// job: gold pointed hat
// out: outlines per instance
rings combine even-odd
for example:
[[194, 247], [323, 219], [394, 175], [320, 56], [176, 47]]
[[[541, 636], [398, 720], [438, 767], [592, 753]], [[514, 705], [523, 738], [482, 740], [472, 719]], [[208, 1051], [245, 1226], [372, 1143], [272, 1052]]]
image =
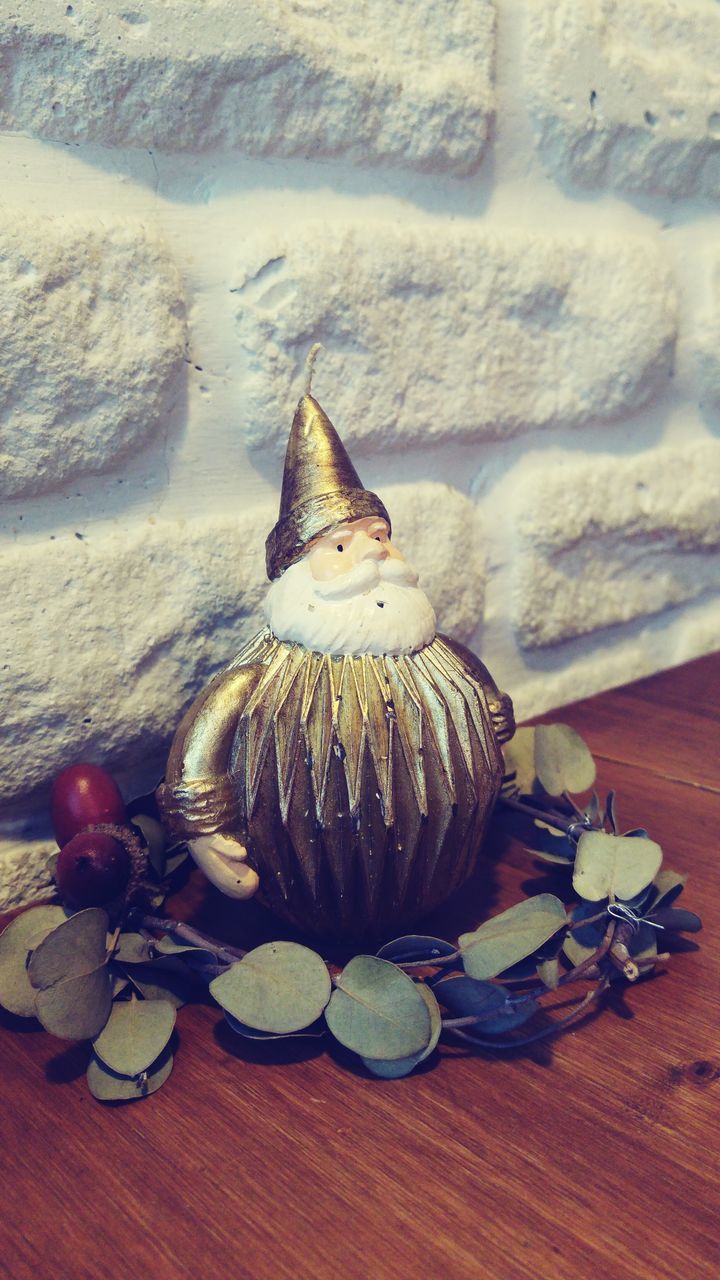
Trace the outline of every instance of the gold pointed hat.
[[307, 393], [300, 400], [292, 423], [285, 461], [279, 517], [266, 542], [266, 563], [268, 577], [273, 580], [304, 555], [309, 543], [344, 522], [375, 516], [390, 522], [387, 511], [377, 495], [365, 489], [332, 423], [314, 397]]

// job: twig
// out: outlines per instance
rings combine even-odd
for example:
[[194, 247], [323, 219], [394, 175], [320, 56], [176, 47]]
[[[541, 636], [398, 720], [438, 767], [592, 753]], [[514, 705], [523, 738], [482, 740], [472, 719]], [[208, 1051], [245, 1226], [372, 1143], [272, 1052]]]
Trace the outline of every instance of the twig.
[[143, 915], [139, 923], [142, 928], [161, 931], [174, 934], [191, 945], [197, 946], [211, 952], [227, 964], [231, 964], [244, 957], [248, 952], [230, 946], [220, 941], [204, 935], [186, 923], [169, 918], [165, 918]]

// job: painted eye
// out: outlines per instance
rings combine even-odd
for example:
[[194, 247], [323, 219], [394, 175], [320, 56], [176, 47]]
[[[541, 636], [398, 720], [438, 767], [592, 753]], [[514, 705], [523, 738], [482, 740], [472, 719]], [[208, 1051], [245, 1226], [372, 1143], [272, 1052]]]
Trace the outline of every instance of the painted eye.
[[339, 552], [343, 552], [344, 548], [342, 544], [337, 544], [336, 550]]

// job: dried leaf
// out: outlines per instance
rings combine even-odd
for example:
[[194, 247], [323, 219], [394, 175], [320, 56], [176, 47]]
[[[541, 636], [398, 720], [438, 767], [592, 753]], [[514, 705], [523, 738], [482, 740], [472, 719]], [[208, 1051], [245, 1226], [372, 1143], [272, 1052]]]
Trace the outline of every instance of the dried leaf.
[[344, 1045], [364, 1058], [395, 1060], [423, 1052], [428, 1046], [431, 1036], [431, 1019], [426, 1002], [413, 981], [392, 963], [376, 957], [360, 955], [350, 961], [339, 977], [325, 1013], [327, 1023], [333, 1035]]
[[135, 1078], [124, 1077], [111, 1071], [94, 1055], [87, 1069], [87, 1082], [91, 1093], [97, 1100], [113, 1102], [139, 1100], [157, 1091], [165, 1082], [171, 1073], [173, 1065], [173, 1056], [168, 1048], [148, 1071]]
[[114, 1005], [107, 1023], [93, 1043], [94, 1054], [112, 1071], [123, 1076], [136, 1076], [147, 1070], [163, 1051], [170, 1040], [175, 1024], [175, 1007], [167, 1000], [142, 1001], [132, 1000]]
[[166, 842], [164, 830], [160, 822], [153, 816], [143, 813], [138, 813], [132, 817], [131, 822], [139, 831], [146, 845], [148, 861], [158, 877], [162, 877], [165, 873], [165, 852]]
[[51, 987], [36, 991], [36, 1003], [37, 1017], [47, 1031], [61, 1039], [74, 1040], [91, 1039], [98, 1035], [108, 1018], [112, 1005], [112, 982], [107, 965], [101, 965], [92, 972], [62, 980]]
[[224, 1010], [246, 1025], [264, 1031], [282, 1034], [300, 1030], [312, 1023], [321, 1015], [330, 998], [331, 984], [327, 967], [319, 954], [294, 942], [274, 942], [265, 944], [253, 950], [210, 983], [210, 992]]
[[655, 842], [614, 835], [604, 832], [584, 832], [579, 839], [572, 885], [580, 897], [590, 901], [600, 901], [611, 896], [624, 900], [635, 896], [651, 883], [662, 863], [662, 850]]
[[[573, 966], [579, 965], [594, 954], [602, 942], [607, 926], [607, 917], [603, 915], [602, 919], [575, 929], [569, 930], [563, 942], [562, 951]], [[582, 902], [571, 909], [570, 917], [573, 924], [599, 913], [597, 905], [591, 902]]]
[[594, 784], [596, 774], [595, 763], [587, 746], [579, 734], [569, 726], [561, 724], [537, 725], [535, 732], [534, 748], [535, 770], [543, 789], [551, 796], [561, 796], [563, 792], [576, 793], [587, 791]]
[[19, 1016], [32, 1017], [36, 1015], [35, 992], [30, 982], [27, 971], [28, 953], [34, 950], [50, 932], [66, 919], [63, 909], [58, 906], [39, 906], [25, 911], [14, 919], [0, 934], [0, 1004], [10, 1012]]
[[459, 939], [465, 971], [472, 977], [480, 980], [493, 977], [535, 952], [568, 922], [563, 903], [555, 895], [544, 893], [528, 899], [490, 919], [473, 932], [461, 935]]

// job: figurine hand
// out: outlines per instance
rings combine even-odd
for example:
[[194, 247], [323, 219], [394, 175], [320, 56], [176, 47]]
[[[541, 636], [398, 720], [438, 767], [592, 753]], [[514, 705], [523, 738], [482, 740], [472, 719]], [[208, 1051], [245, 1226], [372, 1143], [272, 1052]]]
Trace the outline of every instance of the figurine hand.
[[249, 898], [255, 894], [259, 886], [259, 878], [256, 872], [243, 864], [247, 856], [247, 850], [240, 842], [230, 837], [218, 833], [208, 836], [197, 837], [189, 842], [189, 847], [192, 857], [210, 881], [225, 895], [239, 899]]
[[498, 691], [489, 701], [489, 707], [493, 726], [497, 740], [501, 744], [511, 740], [515, 731], [515, 722], [512, 701], [508, 694]]

